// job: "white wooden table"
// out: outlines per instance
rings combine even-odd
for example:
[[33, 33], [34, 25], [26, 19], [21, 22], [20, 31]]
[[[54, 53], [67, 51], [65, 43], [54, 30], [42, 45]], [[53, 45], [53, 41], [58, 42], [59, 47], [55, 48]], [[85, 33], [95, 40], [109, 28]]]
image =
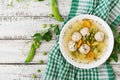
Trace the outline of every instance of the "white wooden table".
[[[49, 53], [50, 50], [53, 45], [55, 44], [56, 38], [54, 35], [53, 39], [49, 42], [43, 42], [37, 52], [33, 60], [29, 65], [25, 65], [24, 62], [24, 61], [29, 50], [30, 46], [31, 43], [25, 44], [31, 40], [31, 36], [36, 32], [42, 31], [41, 30], [41, 25], [44, 24], [51, 24], [49, 23], [55, 24], [59, 24], [61, 25], [63, 23], [58, 22], [52, 18], [49, 18], [49, 14], [51, 14], [50, 4], [50, 0], [45, 0], [41, 2], [36, 2], [28, 0], [29, 2], [14, 3], [13, 6], [14, 7], [7, 6], [10, 2], [12, 0], [0, 0], [0, 80], [33, 80], [33, 78], [31, 78], [32, 73], [33, 74], [37, 75], [37, 78], [34, 80], [39, 80], [43, 77], [47, 64], [48, 56], [49, 55], [45, 56], [41, 53], [45, 51]], [[59, 9], [60, 13], [63, 17], [66, 17], [68, 14], [70, 9], [71, 1], [72, 0], [58, 0], [59, 5]], [[115, 62], [111, 62], [112, 67], [113, 66], [117, 80], [119, 80], [120, 78], [120, 60], [116, 64]], [[39, 59], [40, 60], [43, 60], [44, 62], [42, 65], [38, 64]], [[41, 73], [37, 73], [37, 69], [41, 69]], [[23, 46], [26, 45], [25, 47]], [[120, 59], [120, 55], [119, 58]]]

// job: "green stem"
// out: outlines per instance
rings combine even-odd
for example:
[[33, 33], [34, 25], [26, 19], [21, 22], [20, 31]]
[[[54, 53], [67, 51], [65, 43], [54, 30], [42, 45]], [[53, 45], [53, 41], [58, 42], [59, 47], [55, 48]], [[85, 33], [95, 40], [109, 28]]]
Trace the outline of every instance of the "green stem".
[[56, 20], [61, 21], [61, 22], [64, 21], [60, 14], [59, 13], [58, 9], [57, 2], [56, 0], [52, 0], [51, 7], [52, 5], [52, 12]]

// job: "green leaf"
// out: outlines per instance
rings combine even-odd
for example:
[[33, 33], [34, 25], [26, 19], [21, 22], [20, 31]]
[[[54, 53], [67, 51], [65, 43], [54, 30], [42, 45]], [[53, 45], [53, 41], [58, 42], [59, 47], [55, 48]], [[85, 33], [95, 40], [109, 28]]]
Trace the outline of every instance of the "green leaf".
[[48, 32], [47, 32], [43, 35], [43, 39], [47, 41], [48, 43], [52, 38], [52, 36], [49, 30]]
[[114, 43], [114, 45], [113, 52], [120, 53], [120, 47], [119, 49], [120, 45], [115, 38]]
[[42, 35], [40, 33], [36, 33], [36, 35], [35, 33], [33, 37], [35, 41], [37, 44], [40, 44], [42, 39]]
[[57, 36], [60, 32], [58, 25], [55, 25], [54, 30], [54, 32]]
[[114, 34], [115, 33], [117, 32], [116, 27], [111, 27], [111, 28]]
[[120, 34], [117, 38], [117, 41], [120, 45]]
[[53, 25], [51, 24], [47, 25], [51, 28], [53, 28]]
[[49, 33], [49, 29], [46, 30], [41, 33], [42, 38], [48, 31]]
[[114, 61], [117, 62], [118, 62], [118, 58], [117, 54], [113, 53], [112, 53], [110, 57], [113, 58]]

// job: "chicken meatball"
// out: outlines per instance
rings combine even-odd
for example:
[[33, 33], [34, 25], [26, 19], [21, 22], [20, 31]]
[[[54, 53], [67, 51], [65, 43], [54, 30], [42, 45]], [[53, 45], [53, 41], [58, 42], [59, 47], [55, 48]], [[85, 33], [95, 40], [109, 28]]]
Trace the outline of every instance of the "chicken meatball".
[[79, 51], [82, 53], [80, 54], [87, 54], [90, 50], [90, 46], [89, 46], [86, 44], [82, 44], [80, 48], [79, 47]]
[[80, 30], [80, 32], [82, 35], [83, 36], [89, 36], [90, 34], [89, 29], [88, 28], [84, 28]]
[[99, 32], [96, 33], [94, 37], [96, 41], [103, 41], [104, 37], [104, 33], [99, 31]]
[[78, 32], [74, 32], [72, 35], [72, 40], [76, 42], [78, 42], [82, 37], [80, 33]]
[[69, 41], [68, 45], [68, 49], [71, 51], [76, 51], [77, 49], [76, 43], [73, 41]]

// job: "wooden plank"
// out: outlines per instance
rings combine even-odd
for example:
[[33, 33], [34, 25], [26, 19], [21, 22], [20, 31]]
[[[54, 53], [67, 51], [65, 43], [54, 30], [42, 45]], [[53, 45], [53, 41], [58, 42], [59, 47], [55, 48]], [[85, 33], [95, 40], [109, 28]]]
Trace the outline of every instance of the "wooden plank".
[[[46, 69], [46, 65], [0, 65], [0, 79], [3, 80], [41, 80], [44, 74]], [[116, 80], [119, 80], [120, 78], [120, 65], [112, 65], [115, 72], [116, 78]], [[31, 76], [33, 74], [34, 74], [38, 77], [36, 79], [32, 79]], [[39, 69], [41, 69], [41, 73], [37, 73], [38, 68]]]
[[[31, 40], [0, 40], [0, 63], [24, 63], [25, 60], [29, 52], [30, 47], [31, 43], [32, 42], [28, 42]], [[43, 41], [43, 42], [40, 46], [40, 47], [36, 52], [35, 56], [32, 62], [33, 63], [37, 63], [40, 61], [38, 60], [43, 60], [45, 64], [46, 62], [47, 64], [48, 56], [49, 55], [43, 55], [43, 51], [44, 52], [50, 53], [49, 52], [54, 45], [55, 44], [55, 40], [51, 40], [50, 42]]]
[[[42, 24], [59, 24], [60, 26], [60, 28], [63, 23], [57, 21], [48, 17], [41, 17], [37, 16], [31, 17], [12, 17], [6, 16], [8, 17], [0, 17], [0, 39], [18, 39], [20, 40], [25, 39], [23, 40], [27, 39], [31, 39], [31, 37], [34, 33], [38, 32], [42, 32], [42, 31], [46, 29], [42, 28]], [[120, 30], [120, 25], [118, 28], [119, 32]], [[56, 39], [55, 35], [54, 37], [53, 35], [53, 39]]]
[[[41, 80], [44, 74], [46, 67], [46, 65], [0, 65], [0, 79], [3, 80]], [[33, 77], [32, 79], [32, 76], [33, 74], [37, 76], [38, 77], [34, 79]], [[39, 68], [41, 71], [39, 74], [37, 71]]]
[[[0, 63], [24, 63], [25, 60], [30, 48], [30, 44], [31, 44], [29, 41], [30, 40], [0, 40]], [[48, 59], [48, 55], [44, 56], [42, 53], [45, 51], [46, 52], [49, 54], [49, 53], [51, 49], [55, 44], [55, 40], [50, 40], [52, 41], [48, 42], [43, 41], [41, 45], [40, 46], [40, 47], [37, 51], [33, 60], [32, 63], [38, 63], [39, 60], [43, 60], [45, 64], [46, 62], [47, 64]], [[120, 64], [120, 54], [119, 57], [119, 61], [116, 63], [114, 61], [110, 63], [112, 64]], [[29, 42], [28, 44], [25, 43]]]
[[115, 72], [116, 80], [120, 80], [120, 65], [112, 65], [114, 72]]
[[[49, 16], [50, 13], [51, 15], [51, 8], [50, 1], [52, 0], [46, 0], [39, 2], [35, 2], [35, 0], [23, 0], [23, 1], [18, 3], [16, 0], [1, 0], [0, 3], [0, 16]], [[66, 16], [68, 15], [71, 3], [71, 0], [64, 0], [66, 1], [62, 0], [56, 0], [58, 1], [58, 5], [60, 13], [62, 16]], [[10, 5], [11, 1], [13, 1], [13, 7], [8, 6], [9, 3]]]
[[[42, 24], [59, 24], [60, 27], [62, 23], [60, 22], [58, 22], [53, 19], [46, 17], [0, 17], [0, 39], [31, 39], [31, 36], [37, 32], [42, 32], [44, 30], [50, 28], [48, 27], [44, 29], [43, 27], [42, 29]], [[53, 39], [56, 39], [55, 35], [54, 37], [53, 35]]]

